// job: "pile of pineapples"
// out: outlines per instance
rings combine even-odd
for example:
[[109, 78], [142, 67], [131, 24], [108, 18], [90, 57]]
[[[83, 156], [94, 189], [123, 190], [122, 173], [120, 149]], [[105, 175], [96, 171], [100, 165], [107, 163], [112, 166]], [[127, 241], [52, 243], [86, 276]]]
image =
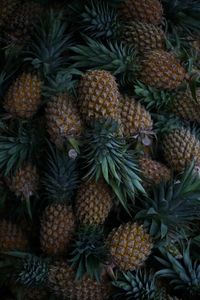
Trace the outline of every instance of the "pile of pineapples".
[[46, 299], [93, 300], [125, 299], [140, 300], [200, 300], [200, 93], [200, 0], [78, 0], [74, 1], [0, 0], [0, 234], [0, 299], [5, 300], [42, 300]]

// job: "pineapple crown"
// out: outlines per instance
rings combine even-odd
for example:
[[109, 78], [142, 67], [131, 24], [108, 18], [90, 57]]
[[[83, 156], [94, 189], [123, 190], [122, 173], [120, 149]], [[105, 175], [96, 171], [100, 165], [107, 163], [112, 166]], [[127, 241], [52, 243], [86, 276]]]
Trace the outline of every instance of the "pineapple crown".
[[155, 257], [158, 262], [164, 267], [156, 272], [156, 278], [168, 278], [170, 284], [174, 289], [186, 292], [190, 295], [200, 295], [200, 266], [198, 261], [193, 261], [191, 256], [190, 247], [190, 240], [187, 245], [182, 245], [182, 254], [181, 258], [174, 257], [171, 253], [167, 252], [165, 248], [160, 247], [160, 255]]
[[0, 99], [2, 98], [10, 81], [15, 73], [18, 71], [21, 61], [22, 60], [20, 54], [15, 51], [15, 49], [9, 49], [8, 51], [1, 49], [0, 50], [0, 94]]
[[93, 279], [100, 281], [101, 274], [103, 270], [103, 266], [105, 263], [107, 256], [107, 252], [104, 240], [103, 228], [93, 225], [85, 225], [80, 227], [75, 236], [71, 251], [70, 256], [71, 257], [69, 261], [74, 269], [76, 269], [76, 280], [80, 280], [84, 275], [86, 273]]
[[137, 81], [134, 87], [136, 96], [138, 97], [140, 102], [148, 109], [146, 110], [159, 112], [168, 111], [170, 108], [171, 104], [172, 104], [175, 97], [175, 92], [173, 91], [161, 90], [148, 86], [145, 85], [139, 81]]
[[78, 173], [76, 167], [76, 160], [69, 158], [68, 154], [64, 151], [58, 149], [54, 147], [49, 143], [49, 147], [48, 158], [45, 168], [42, 182], [45, 190], [45, 194], [48, 200], [53, 201], [66, 201], [66, 199], [70, 199], [73, 195], [74, 191], [77, 187], [78, 181]]
[[162, 183], [154, 189], [153, 197], [149, 197], [141, 200], [142, 207], [140, 211], [136, 214], [136, 219], [142, 220], [144, 224], [148, 229], [150, 235], [159, 240], [164, 239], [173, 231], [177, 232], [177, 229], [180, 229], [186, 227], [195, 220], [198, 220], [200, 215], [200, 185], [199, 176], [195, 173], [194, 168], [194, 163], [192, 163], [184, 172], [181, 176], [176, 178], [170, 182], [166, 183]]
[[90, 37], [98, 39], [100, 38], [107, 39], [115, 39], [120, 29], [120, 23], [118, 19], [118, 15], [116, 10], [114, 8], [110, 7], [108, 2], [104, 1], [91, 0], [88, 4], [84, 6], [84, 10], [80, 11], [81, 26], [83, 29], [83, 31], [87, 33]]
[[118, 277], [117, 280], [113, 281], [112, 283], [117, 289], [114, 296], [114, 299], [133, 299], [138, 300], [155, 299], [156, 290], [155, 277], [155, 276], [152, 271], [147, 271], [144, 269], [139, 269], [132, 271], [128, 271], [127, 273], [121, 272]]
[[7, 130], [2, 131], [0, 137], [0, 167], [2, 171], [3, 175], [7, 176], [11, 171], [14, 172], [22, 165], [24, 161], [30, 160], [33, 156], [35, 157], [39, 148], [38, 145], [41, 145], [42, 140], [41, 138], [42, 132], [38, 130], [35, 125], [39, 125], [35, 123], [33, 127], [32, 122], [17, 122], [16, 126], [13, 131], [13, 129]]
[[83, 73], [75, 69], [68, 67], [69, 68], [59, 70], [56, 74], [57, 75], [51, 75], [47, 76], [47, 79], [42, 89], [42, 93], [45, 98], [48, 99], [47, 101], [56, 95], [62, 93], [68, 92], [68, 93], [76, 95], [76, 89], [78, 82], [79, 81], [72, 77], [75, 75], [81, 76], [82, 74]]
[[160, 114], [156, 113], [152, 113], [151, 115], [154, 121], [154, 129], [157, 135], [164, 136], [162, 135], [167, 134], [174, 130], [178, 128], [183, 128], [188, 127], [184, 121], [184, 120], [181, 119], [177, 117], [172, 114], [168, 114], [164, 113]]
[[190, 34], [196, 32], [194, 33], [199, 33], [200, 29], [200, 21], [199, 17], [200, 13], [200, 1], [198, 0], [162, 0], [162, 4], [164, 9], [164, 13], [171, 30], [177, 30], [181, 32], [187, 32]]
[[46, 285], [49, 267], [48, 268], [48, 263], [43, 259], [39, 257], [29, 254], [24, 256], [18, 261], [15, 274], [16, 282], [21, 284], [27, 288], [31, 288], [42, 287]]
[[117, 196], [120, 202], [127, 211], [128, 209], [128, 205], [127, 198], [130, 197], [133, 201], [136, 191], [145, 192], [141, 184], [142, 180], [139, 175], [138, 168], [134, 152], [128, 149], [128, 146], [123, 138], [117, 138], [118, 128], [118, 124], [114, 121], [110, 119], [105, 120], [94, 121], [93, 125], [85, 134], [85, 143], [83, 151], [83, 158], [86, 163], [86, 167], [88, 170], [84, 178], [91, 181], [94, 177], [97, 182], [102, 175], [107, 183], [110, 185]]
[[138, 70], [137, 54], [133, 46], [128, 47], [122, 43], [114, 42], [108, 42], [104, 44], [88, 37], [85, 37], [86, 45], [80, 45], [74, 46], [70, 48], [74, 53], [71, 57], [72, 62], [74, 62], [71, 67], [78, 68], [82, 68], [86, 70], [91, 69], [101, 69], [109, 71], [117, 77], [119, 81], [122, 86], [133, 82], [136, 74]]
[[66, 35], [65, 30], [66, 32], [67, 25], [62, 19], [62, 13], [50, 11], [42, 18], [40, 20], [36, 26], [33, 35], [33, 41], [31, 45], [31, 48], [27, 54], [27, 58], [25, 60], [31, 63], [35, 69], [39, 70], [45, 79], [49, 74], [55, 74], [62, 66], [62, 68], [67, 65], [67, 61], [63, 54], [67, 51], [72, 44], [70, 35]]

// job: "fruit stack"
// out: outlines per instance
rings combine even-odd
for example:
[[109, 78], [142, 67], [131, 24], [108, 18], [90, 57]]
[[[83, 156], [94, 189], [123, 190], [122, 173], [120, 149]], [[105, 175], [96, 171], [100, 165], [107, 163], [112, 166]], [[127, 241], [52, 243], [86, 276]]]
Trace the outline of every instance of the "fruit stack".
[[0, 289], [1, 299], [42, 300], [48, 299], [91, 300], [127, 299], [144, 300], [177, 300], [200, 299], [200, 72], [200, 0], [90, 0], [61, 1], [45, 0], [0, 0], [0, 234]]

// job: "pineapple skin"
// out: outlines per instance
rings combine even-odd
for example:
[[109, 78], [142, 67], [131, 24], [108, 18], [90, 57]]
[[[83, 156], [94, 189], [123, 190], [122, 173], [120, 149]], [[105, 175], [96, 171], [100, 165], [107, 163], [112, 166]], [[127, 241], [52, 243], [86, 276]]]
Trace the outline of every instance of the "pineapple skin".
[[139, 158], [138, 162], [141, 173], [147, 181], [147, 182], [144, 183], [148, 186], [156, 185], [162, 182], [162, 181], [166, 182], [170, 180], [171, 178], [171, 172], [169, 168], [168, 168], [163, 164], [154, 160], [144, 157], [140, 157], [142, 158]]
[[123, 1], [119, 8], [119, 11], [121, 15], [125, 20], [140, 21], [144, 23], [159, 24], [162, 22], [163, 13], [163, 9], [161, 4], [160, 1], [156, 0], [139, 0], [141, 1], [135, 0], [125, 0], [127, 1]]
[[21, 3], [21, 1], [19, 0], [1, 0], [0, 3], [0, 28], [4, 27], [9, 21], [13, 14], [16, 10], [17, 8]]
[[28, 248], [28, 241], [26, 236], [23, 232], [20, 227], [17, 226], [17, 225], [5, 220], [1, 220], [0, 223], [0, 251], [12, 251], [16, 250], [21, 251], [26, 251]]
[[67, 94], [62, 94], [57, 96], [51, 101], [47, 104], [46, 111], [46, 115], [47, 129], [51, 140], [58, 148], [62, 148], [63, 144], [68, 137], [80, 136], [84, 129], [84, 125], [82, 120], [78, 109], [76, 106], [76, 102], [75, 98]]
[[183, 171], [187, 164], [192, 162], [194, 158], [196, 162], [196, 165], [200, 166], [200, 143], [196, 138], [195, 136], [191, 134], [189, 130], [182, 128], [178, 129], [176, 129], [171, 132], [164, 137], [162, 145], [162, 148], [165, 160], [169, 166], [176, 171]]
[[112, 230], [108, 237], [107, 242], [110, 252], [112, 259], [115, 264], [120, 270], [125, 271], [132, 270], [139, 267], [143, 264], [150, 254], [153, 246], [150, 236], [146, 232], [142, 226], [140, 226], [136, 223], [130, 223], [122, 224], [117, 228]]
[[197, 89], [196, 93], [197, 99], [197, 101], [193, 98], [191, 92], [189, 91], [182, 91], [178, 92], [174, 101], [172, 105], [171, 112], [180, 118], [185, 120], [192, 121], [199, 123], [200, 123], [200, 89]]
[[10, 21], [7, 26], [6, 35], [8, 44], [13, 42], [19, 44], [23, 44], [29, 40], [31, 36], [31, 32], [33, 31], [34, 25], [43, 11], [43, 10], [42, 6], [38, 3], [31, 1], [30, 1], [23, 3], [19, 8], [19, 4], [18, 6], [16, 12], [15, 10], [15, 15], [12, 15], [12, 19]]
[[84, 119], [88, 124], [90, 121], [102, 118], [111, 118], [117, 121], [119, 112], [118, 113], [119, 105], [119, 93], [117, 84], [114, 77], [109, 72], [101, 70], [96, 70], [92, 71], [89, 71], [81, 78], [78, 89], [79, 100], [80, 110]]
[[152, 24], [145, 24], [141, 22], [130, 22], [124, 26], [124, 28], [122, 36], [123, 41], [128, 45], [133, 45], [137, 49], [139, 53], [143, 54], [144, 52], [153, 50], [157, 49], [164, 49], [164, 32], [158, 27]]
[[38, 109], [41, 104], [41, 85], [42, 85], [41, 81], [38, 76], [30, 73], [24, 73], [20, 75], [10, 87], [5, 98], [4, 108], [10, 113], [14, 116], [21, 118], [29, 119], [30, 118], [36, 113]]
[[104, 223], [112, 207], [113, 202], [112, 201], [112, 195], [110, 190], [106, 183], [99, 181], [101, 182], [87, 182], [82, 184], [79, 189], [77, 193], [76, 200], [76, 215], [81, 224], [90, 225], [99, 225]]
[[123, 97], [121, 94], [120, 101], [120, 117], [122, 132], [123, 136], [128, 137], [130, 137], [140, 133], [143, 131], [151, 131], [153, 126], [153, 121], [152, 121], [150, 113], [146, 110], [144, 106], [143, 106], [133, 98], [131, 98], [125, 95]]
[[139, 76], [141, 81], [145, 84], [159, 89], [173, 90], [179, 87], [185, 78], [186, 74], [185, 70], [180, 64], [177, 58], [171, 53], [167, 52], [163, 50], [154, 50], [147, 53], [143, 58], [141, 62], [141, 68]]
[[48, 294], [47, 293], [44, 289], [40, 288], [38, 289], [34, 288], [36, 289], [26, 289], [25, 292], [25, 299], [28, 300], [43, 300], [47, 299]]
[[40, 237], [40, 241], [41, 247], [44, 253], [50, 255], [60, 255], [66, 253], [67, 249], [69, 245], [73, 234], [75, 230], [75, 217], [71, 206], [67, 206], [66, 204], [58, 203], [54, 203], [54, 204], [47, 206], [43, 214], [41, 221]]
[[23, 198], [27, 199], [36, 194], [39, 184], [39, 176], [36, 167], [28, 163], [21, 168], [17, 170], [16, 174], [11, 178], [11, 183], [10, 188], [14, 193], [15, 191], [16, 196], [20, 196]]
[[97, 282], [91, 279], [87, 276], [83, 277], [82, 281], [75, 281], [75, 271], [64, 262], [58, 262], [50, 267], [48, 278], [49, 286], [53, 293], [63, 299], [78, 300], [104, 300], [108, 298], [111, 294], [111, 286], [109, 282], [104, 279], [100, 282]]

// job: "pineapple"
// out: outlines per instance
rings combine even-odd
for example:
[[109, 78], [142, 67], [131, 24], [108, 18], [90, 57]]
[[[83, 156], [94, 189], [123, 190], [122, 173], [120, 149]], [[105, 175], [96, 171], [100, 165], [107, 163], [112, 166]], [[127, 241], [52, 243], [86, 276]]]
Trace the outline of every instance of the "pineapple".
[[173, 90], [180, 86], [185, 78], [186, 74], [185, 70], [180, 64], [177, 58], [171, 53], [167, 52], [163, 50], [154, 50], [147, 53], [144, 57], [141, 63], [141, 68], [139, 76], [141, 81], [145, 84], [159, 89]]
[[76, 198], [76, 215], [81, 224], [96, 225], [104, 223], [112, 207], [113, 202], [112, 201], [112, 195], [109, 186], [107, 186], [105, 182], [101, 181], [96, 182], [85, 182], [79, 187], [78, 192]]
[[120, 116], [122, 131], [123, 136], [126, 137], [131, 137], [135, 135], [138, 135], [143, 132], [148, 132], [152, 131], [153, 123], [150, 113], [138, 102], [133, 98], [131, 98], [125, 95], [123, 97], [121, 94], [120, 101]]
[[170, 180], [171, 178], [171, 171], [165, 165], [150, 158], [144, 157], [140, 157], [138, 161], [139, 167], [142, 174], [144, 176], [145, 184], [148, 186], [156, 185], [162, 182], [162, 181], [166, 182]]
[[1, 0], [0, 5], [0, 29], [5, 26], [9, 21], [11, 17], [12, 17], [16, 10], [18, 8], [22, 1], [20, 0]]
[[24, 73], [20, 75], [10, 87], [5, 98], [4, 108], [10, 113], [14, 116], [16, 117], [28, 119], [32, 117], [36, 113], [38, 109], [41, 104], [41, 85], [42, 85], [41, 81], [37, 75], [29, 73]]
[[55, 203], [46, 207], [46, 208], [42, 216], [41, 222], [40, 237], [40, 241], [43, 252], [49, 255], [60, 255], [66, 253], [72, 238], [72, 236], [75, 230], [75, 217], [71, 206], [68, 206], [64, 203]]
[[46, 116], [48, 132], [50, 136], [51, 140], [57, 147], [61, 148], [66, 140], [67, 138], [80, 136], [83, 132], [84, 126], [82, 121], [77, 107], [76, 106], [76, 101], [74, 97], [67, 94], [61, 94], [56, 96], [47, 104], [46, 111]]
[[71, 57], [74, 62], [73, 67], [82, 69], [83, 68], [95, 70], [99, 68], [112, 72], [116, 77], [123, 88], [128, 86], [127, 84], [131, 85], [134, 84], [136, 79], [140, 79], [145, 84], [160, 89], [174, 90], [181, 84], [186, 77], [186, 72], [177, 59], [174, 54], [161, 49], [157, 50], [147, 51], [141, 59], [137, 56], [137, 53], [132, 45], [129, 46], [123, 43], [111, 42], [105, 44], [96, 41], [90, 38], [86, 38], [86, 45], [78, 45], [71, 48], [75, 54]]
[[0, 223], [0, 251], [15, 251], [13, 250], [22, 251], [26, 251], [28, 248], [28, 242], [27, 238], [23, 232], [20, 227], [19, 228], [16, 224], [12, 224], [11, 222], [3, 220], [1, 220]]
[[33, 1], [28, 1], [17, 7], [17, 10], [15, 10], [15, 14], [13, 14], [11, 19], [8, 24], [6, 30], [6, 34], [7, 42], [8, 44], [13, 42], [19, 44], [23, 43], [29, 40], [34, 27], [35, 22], [37, 21], [39, 17], [42, 13], [42, 7], [40, 4]]
[[170, 133], [166, 134], [164, 138], [162, 143], [162, 147], [163, 153], [165, 160], [169, 166], [176, 171], [183, 171], [187, 164], [191, 163], [194, 159], [198, 167], [200, 163], [200, 144], [199, 140], [195, 137], [195, 135], [190, 132], [190, 130], [183, 128], [178, 128], [173, 130]]
[[193, 164], [183, 172], [184, 173], [176, 177], [172, 180], [166, 183], [163, 182], [154, 187], [153, 193], [148, 197], [138, 199], [138, 212], [135, 217], [138, 220], [144, 223], [152, 237], [159, 242], [165, 242], [165, 246], [168, 237], [171, 245], [168, 243], [167, 247], [174, 254], [179, 255], [171, 242], [171, 235], [174, 240], [180, 238], [179, 234], [181, 230], [187, 230], [191, 222], [199, 219], [200, 207], [199, 203], [196, 202], [196, 197], [200, 190], [200, 185], [199, 176], [194, 171], [194, 164]]
[[39, 182], [39, 178], [38, 173], [36, 167], [29, 163], [25, 164], [25, 165], [18, 169], [16, 173], [11, 179], [10, 189], [15, 193], [17, 197], [21, 197], [25, 199], [27, 199], [36, 194], [36, 193], [38, 189]]
[[164, 278], [168, 280], [170, 286], [176, 290], [181, 292], [185, 299], [195, 299], [195, 294], [199, 299], [200, 291], [200, 267], [198, 259], [193, 259], [192, 255], [191, 246], [191, 242], [185, 242], [182, 246], [182, 258], [176, 258], [162, 247], [161, 246], [159, 256], [156, 256], [156, 258], [161, 265], [160, 270], [156, 272], [157, 279]]
[[75, 273], [73, 269], [67, 265], [67, 263], [60, 261], [51, 266], [49, 272], [48, 278], [49, 286], [53, 293], [60, 297], [64, 299], [89, 300], [105, 300], [110, 296], [111, 292], [111, 286], [106, 277], [99, 282], [93, 280], [86, 276], [80, 281], [75, 281]]
[[25, 289], [24, 294], [24, 300], [43, 300], [47, 299], [48, 294], [47, 291], [42, 288], [33, 288], [31, 289]]
[[75, 229], [75, 218], [70, 200], [77, 185], [78, 175], [76, 169], [76, 160], [70, 159], [65, 151], [58, 150], [50, 145], [50, 151], [48, 154], [48, 158], [44, 174], [42, 180], [42, 184], [44, 188], [44, 194], [49, 203], [44, 212], [41, 220], [40, 239], [42, 249], [46, 254], [55, 255], [65, 253], [68, 247]]
[[110, 250], [111, 258], [117, 267], [123, 271], [133, 270], [143, 265], [145, 261], [151, 253], [151, 250], [153, 246], [150, 236], [146, 232], [144, 228], [136, 223], [125, 223], [127, 224], [122, 224], [117, 228], [112, 230], [108, 237], [107, 243]]
[[122, 3], [119, 7], [119, 12], [121, 15], [125, 20], [136, 21], [140, 21], [144, 23], [159, 24], [162, 22], [163, 12], [162, 6], [159, 0], [139, 0], [141, 1], [135, 0], [126, 0], [122, 2]]
[[122, 40], [128, 45], [132, 45], [142, 54], [147, 51], [154, 50], [164, 49], [164, 45], [165, 37], [164, 32], [158, 27], [152, 24], [147, 24], [140, 22], [130, 22], [124, 26], [122, 36]]
[[197, 101], [194, 99], [191, 93], [191, 91], [181, 91], [177, 92], [174, 100], [172, 104], [171, 111], [172, 113], [182, 119], [189, 121], [193, 121], [199, 123], [200, 123], [200, 89], [197, 89], [196, 93], [197, 99]]
[[156, 290], [155, 276], [152, 271], [148, 271], [145, 269], [136, 269], [138, 270], [131, 271], [125, 272], [127, 273], [120, 272], [117, 277], [112, 283], [116, 288], [116, 291], [114, 291], [114, 298], [117, 299], [133, 299], [137, 300], [146, 299], [150, 299], [155, 300]]
[[102, 275], [104, 271], [108, 256], [103, 230], [102, 226], [92, 225], [81, 225], [76, 232], [74, 236], [71, 248], [70, 254], [70, 261], [69, 259], [70, 266], [74, 268], [76, 274], [75, 279], [78, 280], [83, 279], [84, 276], [87, 275], [92, 279], [100, 281]]
[[94, 119], [107, 118], [111, 118], [118, 121], [119, 98], [119, 94], [117, 84], [114, 77], [108, 72], [103, 70], [95, 70], [93, 71], [89, 71], [81, 78], [78, 89], [80, 110], [85, 121], [89, 123]]

